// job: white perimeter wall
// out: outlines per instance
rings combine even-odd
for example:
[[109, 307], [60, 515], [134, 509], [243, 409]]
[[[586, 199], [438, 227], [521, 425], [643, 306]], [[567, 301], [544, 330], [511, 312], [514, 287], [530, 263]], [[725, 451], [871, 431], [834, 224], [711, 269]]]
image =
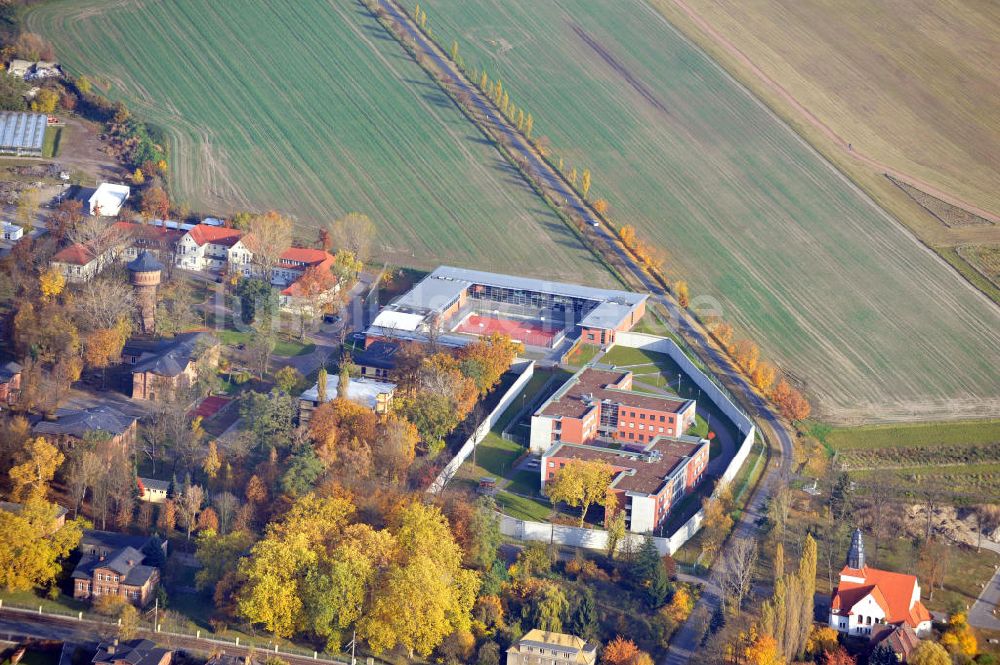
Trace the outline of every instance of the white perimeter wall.
[[[731, 420], [743, 437], [733, 457], [722, 474], [722, 478], [727, 482], [732, 481], [749, 455], [755, 439], [755, 426], [748, 416], [742, 412], [713, 380], [697, 368], [672, 339], [637, 333], [617, 333], [615, 345], [666, 354], [672, 358], [686, 375], [701, 389], [702, 399], [708, 399]], [[602, 550], [607, 548], [607, 531], [525, 521], [502, 515], [501, 520], [501, 532], [506, 536], [525, 541], [537, 541]], [[653, 537], [654, 542], [662, 554], [672, 554], [699, 530], [704, 518], [703, 510], [699, 511], [667, 538]], [[645, 536], [630, 533], [629, 537], [638, 542]]]
[[447, 483], [455, 474], [463, 462], [471, 455], [474, 448], [484, 439], [500, 417], [522, 391], [533, 375], [536, 361], [518, 359], [513, 363], [510, 371], [519, 372], [519, 376], [510, 387], [473, 435], [469, 437], [454, 457], [444, 468], [427, 491], [431, 493], [438, 493], [443, 490]]

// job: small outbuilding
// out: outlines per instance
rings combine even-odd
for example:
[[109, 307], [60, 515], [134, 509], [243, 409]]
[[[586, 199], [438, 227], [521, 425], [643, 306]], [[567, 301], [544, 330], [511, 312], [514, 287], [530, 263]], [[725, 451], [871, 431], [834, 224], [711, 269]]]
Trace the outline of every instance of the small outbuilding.
[[9, 241], [15, 241], [21, 239], [23, 236], [23, 228], [18, 225], [5, 222], [2, 225], [2, 231], [3, 239]]
[[114, 217], [118, 216], [123, 205], [130, 195], [130, 186], [108, 183], [101, 183], [88, 200], [88, 214], [95, 216]]

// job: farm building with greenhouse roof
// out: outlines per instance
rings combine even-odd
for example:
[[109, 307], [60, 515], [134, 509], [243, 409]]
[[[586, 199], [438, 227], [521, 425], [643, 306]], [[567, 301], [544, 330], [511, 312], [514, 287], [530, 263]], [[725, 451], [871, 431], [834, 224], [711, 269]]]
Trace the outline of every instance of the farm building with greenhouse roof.
[[14, 112], [2, 112], [0, 116], [0, 153], [7, 154], [41, 156], [47, 123], [47, 115], [40, 113]]

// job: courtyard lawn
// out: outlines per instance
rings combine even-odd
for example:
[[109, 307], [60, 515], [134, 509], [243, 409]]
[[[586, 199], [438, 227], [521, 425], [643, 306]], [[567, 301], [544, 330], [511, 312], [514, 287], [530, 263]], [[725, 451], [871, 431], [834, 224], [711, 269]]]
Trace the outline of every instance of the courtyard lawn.
[[619, 346], [615, 346], [602, 357], [601, 363], [612, 365], [620, 369], [633, 372], [635, 382], [643, 382], [657, 387], [681, 398], [696, 400], [698, 413], [695, 426], [688, 432], [702, 436], [707, 436], [708, 431], [726, 429], [735, 441], [739, 440], [738, 431], [727, 416], [720, 411], [711, 401], [701, 395], [701, 391], [681, 370], [675, 361], [666, 354]]
[[458, 477], [475, 482], [486, 475], [500, 479], [509, 473], [515, 461], [524, 453], [525, 449], [518, 443], [504, 439], [495, 432], [491, 431], [481, 443], [475, 447], [476, 464], [471, 457], [459, 468]]
[[517, 519], [539, 522], [547, 522], [552, 513], [552, 506], [543, 500], [523, 497], [507, 491], [499, 491], [496, 497], [497, 503], [503, 512]]

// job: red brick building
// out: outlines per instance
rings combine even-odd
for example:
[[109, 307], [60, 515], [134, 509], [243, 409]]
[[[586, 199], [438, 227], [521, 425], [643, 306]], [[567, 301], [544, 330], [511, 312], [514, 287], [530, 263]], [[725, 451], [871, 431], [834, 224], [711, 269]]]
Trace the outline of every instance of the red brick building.
[[709, 441], [689, 436], [658, 436], [643, 446], [631, 445], [621, 448], [559, 443], [553, 446], [541, 457], [541, 489], [562, 467], [574, 460], [607, 462], [616, 473], [609, 487], [609, 493], [616, 496], [618, 506], [625, 511], [626, 529], [640, 533], [651, 532], [666, 520], [671, 508], [701, 480], [709, 459]]
[[[121, 598], [140, 607], [144, 606], [153, 599], [160, 579], [160, 570], [151, 564], [149, 555], [152, 539], [102, 531], [86, 530], [78, 547], [82, 557], [72, 573], [75, 599], [93, 599], [100, 596], [112, 596]], [[165, 545], [160, 543], [161, 553], [166, 556]]]
[[695, 401], [632, 390], [632, 372], [616, 370], [602, 370], [588, 367], [579, 372], [537, 410], [532, 417], [530, 447], [533, 452], [543, 453], [556, 443], [585, 444], [601, 441], [643, 445], [659, 437], [674, 437], [682, 435], [695, 423]]

